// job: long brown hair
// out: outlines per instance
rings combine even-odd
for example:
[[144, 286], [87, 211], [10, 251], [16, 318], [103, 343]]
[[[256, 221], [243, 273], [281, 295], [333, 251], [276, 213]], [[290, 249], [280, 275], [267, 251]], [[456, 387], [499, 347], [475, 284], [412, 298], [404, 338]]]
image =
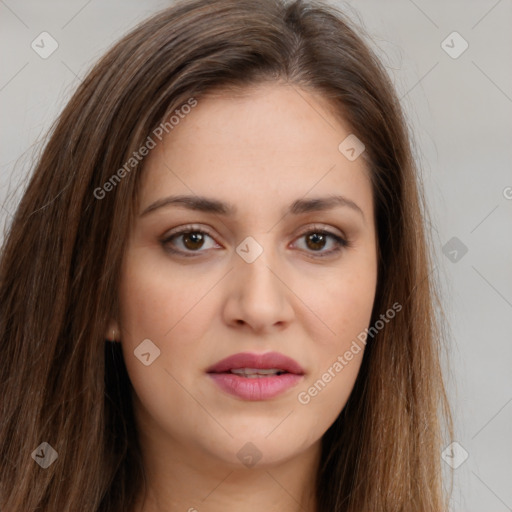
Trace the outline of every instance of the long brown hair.
[[[368, 342], [356, 383], [344, 410], [323, 437], [321, 462], [316, 481], [319, 512], [403, 511], [440, 511], [449, 508], [440, 459], [445, 425], [449, 440], [453, 435], [452, 420], [442, 376], [441, 357], [443, 333], [438, 315], [439, 295], [433, 279], [425, 219], [429, 217], [411, 150], [406, 122], [386, 71], [343, 14], [328, 4], [312, 1], [260, 0], [185, 0], [157, 14], [119, 41], [90, 72], [59, 117], [19, 205], [2, 248], [0, 267], [0, 509], [8, 512], [47, 511], [128, 511], [145, 485], [131, 402], [131, 386], [118, 344], [104, 341], [108, 319], [117, 315], [120, 266], [137, 201], [143, 158], [110, 187], [103, 187], [145, 143], [149, 134], [179, 106], [214, 89], [234, 90], [266, 81], [284, 80], [295, 87], [320, 92], [363, 143], [372, 181], [379, 252], [377, 289], [371, 325], [396, 301], [403, 309]], [[30, 456], [45, 441], [59, 454], [57, 460], [44, 470]], [[109, 192], [98, 199], [100, 187]]]

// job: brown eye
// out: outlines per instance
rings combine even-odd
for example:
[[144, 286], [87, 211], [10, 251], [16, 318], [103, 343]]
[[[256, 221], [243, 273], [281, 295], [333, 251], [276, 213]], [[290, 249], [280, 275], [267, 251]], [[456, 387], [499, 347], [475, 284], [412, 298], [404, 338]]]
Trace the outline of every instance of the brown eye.
[[201, 248], [204, 243], [204, 234], [201, 232], [191, 232], [182, 234], [183, 238], [183, 244], [188, 250], [193, 250]]
[[315, 233], [317, 232], [306, 235], [306, 243], [310, 249], [315, 250], [321, 250], [326, 244], [326, 238], [325, 234], [321, 233]]
[[[177, 253], [186, 256], [193, 256], [198, 255], [210, 248], [216, 245], [211, 236], [206, 232], [200, 229], [192, 228], [188, 227], [188, 228], [171, 234], [171, 235], [164, 238], [161, 242], [165, 250], [172, 253]], [[212, 240], [214, 243], [207, 246], [208, 239]]]
[[[305, 239], [306, 252], [313, 253], [314, 257], [320, 257], [329, 256], [340, 251], [342, 248], [349, 247], [350, 243], [343, 238], [333, 233], [324, 230], [316, 229], [305, 233], [300, 236], [298, 240]], [[334, 247], [329, 250], [322, 250], [328, 245], [331, 240]]]

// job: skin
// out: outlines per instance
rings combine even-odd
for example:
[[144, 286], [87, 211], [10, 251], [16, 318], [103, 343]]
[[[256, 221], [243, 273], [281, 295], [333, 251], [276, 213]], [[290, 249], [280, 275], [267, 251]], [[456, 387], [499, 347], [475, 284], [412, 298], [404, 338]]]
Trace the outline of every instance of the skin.
[[[196, 194], [232, 203], [238, 210], [233, 217], [191, 210], [177, 205], [162, 207], [136, 219], [123, 262], [120, 292], [121, 317], [111, 319], [106, 335], [121, 342], [128, 372], [134, 387], [134, 407], [149, 487], [145, 503], [139, 499], [134, 510], [146, 512], [173, 511], [315, 511], [314, 480], [319, 461], [321, 438], [345, 406], [357, 376], [364, 351], [360, 351], [307, 405], [298, 402], [298, 394], [313, 385], [350, 346], [359, 333], [369, 326], [377, 282], [377, 246], [371, 185], [365, 158], [349, 161], [337, 148], [352, 130], [332, 115], [332, 107], [320, 95], [281, 83], [257, 85], [238, 95], [219, 93], [198, 99], [198, 104], [147, 157], [141, 187], [139, 214], [158, 199], [175, 194]], [[205, 372], [208, 367], [230, 355], [244, 351], [258, 353], [276, 351], [295, 359], [306, 372], [301, 382], [281, 395], [264, 401], [247, 401], [224, 393]], [[322, 211], [283, 215], [285, 210], [295, 199], [320, 197], [341, 194], [358, 205], [363, 214], [346, 206]], [[202, 244], [179, 235], [166, 245], [161, 241], [172, 229], [189, 224], [209, 231]], [[335, 239], [309, 243], [306, 234], [319, 228], [351, 240], [351, 246], [321, 258], [337, 246]], [[235, 250], [247, 236], [253, 237], [264, 250], [254, 262], [248, 263]], [[147, 338], [160, 349], [160, 356], [146, 367], [133, 352]], [[253, 467], [246, 467], [236, 455], [248, 441], [254, 444], [262, 457]], [[197, 255], [190, 258], [171, 253], [164, 248], [169, 247]]]

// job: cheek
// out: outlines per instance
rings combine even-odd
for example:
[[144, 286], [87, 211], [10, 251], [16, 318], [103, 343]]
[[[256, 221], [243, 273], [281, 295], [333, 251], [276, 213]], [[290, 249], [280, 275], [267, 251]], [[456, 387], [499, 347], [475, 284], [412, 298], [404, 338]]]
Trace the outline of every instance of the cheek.
[[350, 260], [345, 267], [331, 274], [331, 278], [307, 293], [308, 305], [316, 314], [310, 324], [310, 336], [314, 343], [315, 361], [311, 370], [311, 374], [303, 386], [297, 391], [297, 402], [305, 417], [322, 418], [319, 429], [326, 429], [336, 418], [348, 400], [359, 372], [366, 345], [357, 338], [369, 325], [375, 297], [376, 285], [376, 265], [373, 260], [363, 261]]
[[374, 301], [376, 284], [374, 277], [371, 273], [365, 275], [353, 274], [340, 280], [336, 288], [333, 283], [331, 287], [336, 289], [330, 290], [330, 296], [337, 298], [331, 302], [328, 312], [334, 324], [334, 331], [345, 340], [348, 337], [352, 338], [358, 334], [362, 330], [367, 327], [370, 319]]
[[315, 360], [308, 379], [297, 391], [296, 398], [299, 410], [305, 419], [318, 418], [313, 435], [324, 432], [335, 420], [345, 405], [351, 393], [358, 375], [364, 353], [365, 345], [357, 337], [369, 326], [375, 293], [375, 282], [371, 274], [360, 280], [356, 275], [351, 278], [341, 278], [323, 289], [317, 296], [310, 296], [312, 303], [321, 314], [323, 335], [319, 335], [318, 320], [312, 329], [316, 330], [317, 336], [313, 337]]
[[311, 316], [310, 329], [311, 336], [323, 349], [324, 354], [332, 354], [345, 348], [357, 335], [367, 327], [370, 321], [376, 290], [376, 273], [371, 265], [364, 268], [351, 267], [347, 267], [332, 272], [324, 281], [320, 281], [320, 285], [315, 287], [308, 286], [302, 293], [306, 299], [305, 304], [316, 314]]
[[[136, 249], [127, 257], [121, 278], [120, 297], [120, 323], [122, 335], [122, 348], [128, 374], [138, 398], [137, 406], [141, 419], [155, 418], [169, 432], [175, 432], [181, 428], [183, 422], [173, 420], [168, 411], [182, 411], [195, 405], [182, 385], [187, 389], [192, 389], [189, 382], [185, 382], [181, 373], [184, 369], [193, 368], [197, 361], [198, 345], [190, 340], [201, 339], [201, 333], [210, 325], [206, 309], [207, 301], [205, 296], [212, 286], [211, 279], [198, 279], [194, 287], [188, 273], [168, 272], [165, 265], [155, 265], [148, 250]], [[148, 339], [160, 350], [158, 355], [147, 367], [135, 354], [142, 341]], [[150, 360], [153, 359], [154, 348], [149, 344]]]
[[[191, 406], [178, 382], [184, 383], [192, 378], [192, 374], [183, 375], [184, 369], [196, 368], [201, 348], [197, 340], [203, 339], [211, 324], [211, 318], [213, 311], [210, 293], [218, 278], [209, 276], [193, 275], [189, 272], [178, 272], [165, 262], [154, 263], [154, 251], [138, 249], [132, 252], [127, 259], [123, 272], [120, 291], [120, 302], [121, 308], [120, 323], [124, 356], [128, 373], [137, 393], [148, 407], [153, 407], [155, 414], [179, 406]], [[143, 341], [148, 339], [158, 348], [151, 347], [159, 356], [148, 366], [144, 366], [136, 356]], [[173, 396], [173, 404], [168, 402], [169, 396]]]
[[180, 328], [180, 337], [184, 330], [193, 329], [195, 324], [190, 320], [197, 315], [197, 309], [201, 307], [201, 300], [208, 292], [212, 286], [211, 279], [191, 279], [186, 272], [166, 272], [166, 266], [152, 264], [151, 258], [144, 258], [144, 252], [140, 251], [134, 251], [134, 256], [128, 259], [124, 270], [120, 292], [121, 306], [120, 324], [126, 332], [125, 338], [130, 338], [133, 342], [147, 338], [158, 340], [164, 344], [167, 339], [174, 335], [174, 330]]

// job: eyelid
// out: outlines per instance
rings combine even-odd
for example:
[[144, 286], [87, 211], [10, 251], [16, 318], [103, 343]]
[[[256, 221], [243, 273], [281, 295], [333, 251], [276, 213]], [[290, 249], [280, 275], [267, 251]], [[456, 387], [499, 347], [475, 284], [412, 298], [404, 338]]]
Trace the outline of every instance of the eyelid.
[[203, 232], [214, 238], [213, 234], [209, 230], [210, 228], [203, 225], [197, 224], [185, 224], [187, 225], [182, 225], [171, 230], [165, 233], [161, 238], [165, 240], [177, 234], [181, 234], [185, 232], [191, 232], [196, 231]]
[[[310, 255], [315, 258], [327, 257], [336, 253], [345, 248], [351, 247], [352, 243], [343, 232], [339, 233], [333, 232], [333, 228], [317, 223], [313, 223], [312, 225], [308, 225], [295, 235], [293, 243], [299, 238], [311, 233], [323, 233], [331, 237], [335, 240], [337, 247], [328, 251], [305, 251]], [[194, 224], [188, 224], [177, 227], [166, 233], [161, 237], [160, 242], [164, 245], [170, 242], [171, 238], [190, 232], [200, 232], [209, 236], [218, 245], [216, 238], [210, 231], [209, 227], [204, 227], [204, 225]], [[208, 250], [188, 251], [166, 248], [167, 251], [187, 257], [198, 256]]]
[[[164, 244], [168, 243], [173, 236], [179, 236], [186, 233], [191, 232], [200, 232], [205, 234], [209, 236], [218, 245], [216, 238], [210, 231], [210, 230], [207, 226], [205, 229], [204, 225], [194, 224], [186, 224], [173, 229], [167, 232], [160, 238], [160, 242]], [[175, 252], [180, 254], [184, 254], [184, 251], [178, 250], [174, 250], [171, 252]], [[187, 251], [188, 254], [193, 254], [195, 251]], [[207, 251], [196, 251], [197, 254]]]
[[338, 254], [343, 250], [352, 247], [352, 240], [347, 237], [342, 231], [341, 234], [333, 232], [332, 227], [328, 227], [317, 223], [308, 226], [296, 235], [292, 243], [296, 243], [295, 241], [310, 233], [323, 233], [335, 240], [336, 247], [327, 251], [305, 251], [307, 256], [313, 259], [329, 258]]
[[308, 226], [299, 232], [299, 233], [296, 237], [304, 235], [314, 231], [319, 231], [326, 232], [331, 235], [337, 237], [344, 238], [342, 239], [347, 240], [347, 238], [341, 230], [337, 230], [338, 233], [333, 232], [333, 227], [324, 224], [314, 223]]

